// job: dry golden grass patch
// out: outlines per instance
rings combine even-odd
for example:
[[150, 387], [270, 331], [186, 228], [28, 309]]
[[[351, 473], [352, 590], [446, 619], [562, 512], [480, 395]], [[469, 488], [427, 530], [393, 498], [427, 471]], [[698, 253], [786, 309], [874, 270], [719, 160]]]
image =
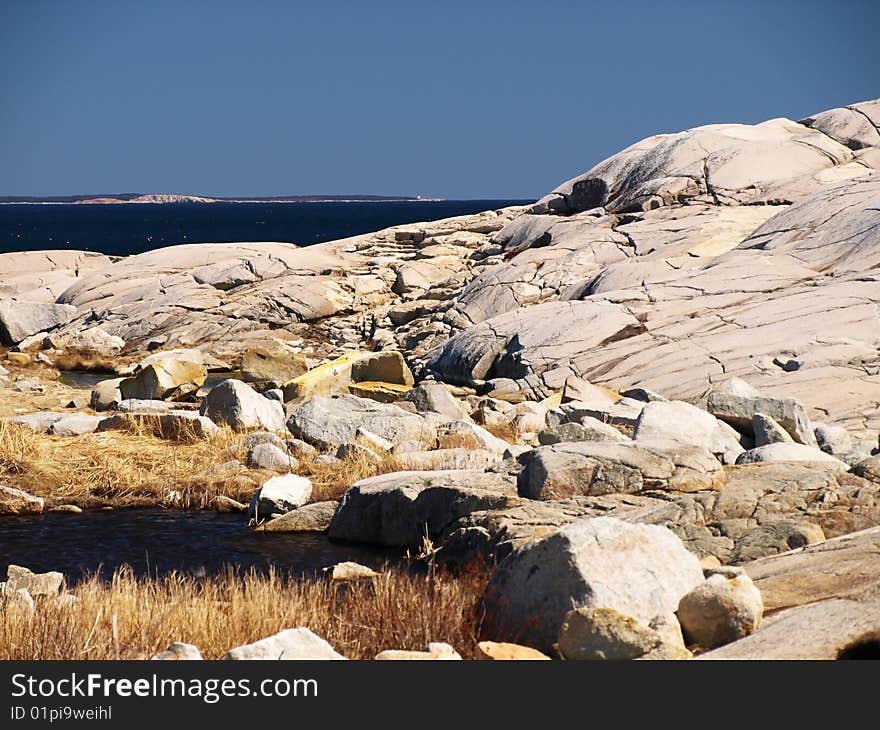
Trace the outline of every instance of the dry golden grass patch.
[[374, 579], [341, 585], [322, 577], [301, 579], [230, 572], [223, 576], [201, 580], [175, 575], [154, 579], [137, 579], [127, 568], [116, 572], [109, 583], [91, 577], [73, 588], [77, 599], [71, 606], [40, 598], [34, 616], [15, 610], [0, 611], [0, 660], [145, 659], [176, 641], [196, 644], [206, 659], [221, 659], [230, 648], [262, 639], [284, 629], [305, 626], [327, 640], [337, 651], [352, 659], [370, 659], [382, 650], [394, 648], [419, 650], [432, 640], [450, 643], [465, 659], [474, 657], [480, 626], [478, 603], [489, 572], [482, 566], [474, 566], [454, 575], [432, 567], [425, 576], [389, 569]]
[[219, 463], [218, 456], [237, 437], [231, 430], [223, 429], [214, 438], [169, 440], [157, 437], [146, 428], [129, 431], [112, 431], [69, 437], [57, 437], [39, 433], [9, 422], [0, 422], [0, 481], [45, 499], [48, 507], [58, 504], [75, 504], [83, 508], [107, 506], [125, 507], [165, 505], [192, 508], [209, 507], [215, 495], [222, 494], [237, 499], [250, 497], [254, 487], [224, 475], [199, 475]]
[[[224, 427], [212, 438], [202, 438], [184, 426], [170, 439], [159, 436], [155, 421], [149, 418], [135, 419], [129, 429], [68, 437], [58, 437], [36, 432], [13, 423], [0, 421], [0, 482], [45, 499], [47, 508], [61, 504], [74, 504], [82, 508], [163, 506], [169, 508], [210, 509], [219, 494], [246, 503], [259, 486], [276, 473], [260, 470], [216, 470], [217, 466], [232, 460], [245, 461], [246, 451], [239, 445], [244, 435]], [[389, 454], [377, 463], [360, 456], [349, 457], [338, 464], [326, 465], [303, 459], [292, 471], [310, 478], [314, 486], [312, 501], [339, 499], [353, 482], [366, 477], [397, 470], [399, 465]]]

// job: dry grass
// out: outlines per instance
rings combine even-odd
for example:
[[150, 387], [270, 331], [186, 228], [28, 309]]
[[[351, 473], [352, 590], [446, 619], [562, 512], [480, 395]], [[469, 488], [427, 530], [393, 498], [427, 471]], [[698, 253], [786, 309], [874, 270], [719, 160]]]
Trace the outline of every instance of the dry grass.
[[[200, 438], [190, 431], [182, 430], [169, 439], [158, 436], [154, 420], [140, 419], [128, 431], [110, 431], [71, 437], [57, 437], [39, 433], [9, 422], [0, 422], [0, 482], [44, 498], [47, 508], [62, 504], [73, 504], [82, 508], [163, 506], [168, 508], [201, 509], [211, 508], [216, 497], [221, 494], [246, 503], [258, 487], [275, 473], [261, 470], [218, 471], [214, 468], [231, 460], [245, 461], [246, 453], [238, 444], [244, 436], [224, 427], [210, 439]], [[293, 470], [310, 478], [314, 485], [312, 501], [338, 499], [356, 480], [398, 469], [395, 460], [389, 456], [378, 464], [359, 457], [352, 457], [334, 465], [317, 464], [310, 460], [304, 460]]]
[[289, 628], [305, 626], [330, 642], [336, 650], [353, 659], [368, 659], [386, 648], [421, 649], [430, 641], [444, 641], [455, 647], [466, 658], [473, 658], [480, 625], [477, 606], [488, 572], [483, 566], [474, 566], [455, 575], [433, 568], [424, 576], [389, 570], [376, 579], [340, 585], [325, 578], [291, 579], [275, 575], [229, 574], [200, 581], [178, 575], [154, 579], [136, 579], [129, 570], [118, 571], [108, 584], [92, 577], [75, 586], [76, 603], [67, 606], [42, 598], [32, 619], [24, 611], [0, 610], [0, 660], [145, 659], [178, 640], [197, 645], [206, 659], [220, 659], [230, 648], [249, 643]]

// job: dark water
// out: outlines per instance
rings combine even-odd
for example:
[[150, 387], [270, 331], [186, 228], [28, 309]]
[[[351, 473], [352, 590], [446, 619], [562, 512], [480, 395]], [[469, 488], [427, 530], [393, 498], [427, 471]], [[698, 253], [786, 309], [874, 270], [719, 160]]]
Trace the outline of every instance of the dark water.
[[313, 574], [330, 565], [351, 560], [376, 568], [387, 562], [402, 562], [400, 553], [392, 550], [332, 542], [320, 533], [259, 533], [247, 529], [244, 514], [151, 510], [89, 511], [81, 514], [60, 513], [0, 518], [0, 579], [9, 563], [23, 565], [36, 572], [54, 570], [64, 573], [69, 581], [99, 570], [105, 576], [127, 563], [139, 575], [153, 575], [176, 571], [195, 574], [218, 574], [229, 565], [265, 572], [272, 566], [280, 573], [298, 575]]
[[394, 225], [433, 220], [532, 202], [503, 200], [470, 200], [472, 201], [329, 203], [206, 203], [154, 204], [74, 204], [66, 205], [32, 204], [0, 205], [0, 252], [66, 248], [93, 251], [114, 255], [130, 255], [178, 243], [275, 241], [309, 245], [374, 231]]

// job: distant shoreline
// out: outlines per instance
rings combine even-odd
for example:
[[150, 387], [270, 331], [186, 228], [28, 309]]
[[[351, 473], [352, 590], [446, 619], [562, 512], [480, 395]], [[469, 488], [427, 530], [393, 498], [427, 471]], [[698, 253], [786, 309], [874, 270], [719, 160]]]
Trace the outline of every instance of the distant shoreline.
[[404, 197], [359, 195], [319, 196], [236, 197], [225, 198], [171, 194], [116, 194], [112, 195], [89, 195], [30, 197], [26, 196], [0, 196], [0, 205], [30, 204], [57, 205], [110, 204], [165, 204], [188, 203], [304, 203], [339, 202], [352, 203], [363, 202], [368, 203], [391, 202], [443, 202], [446, 198]]

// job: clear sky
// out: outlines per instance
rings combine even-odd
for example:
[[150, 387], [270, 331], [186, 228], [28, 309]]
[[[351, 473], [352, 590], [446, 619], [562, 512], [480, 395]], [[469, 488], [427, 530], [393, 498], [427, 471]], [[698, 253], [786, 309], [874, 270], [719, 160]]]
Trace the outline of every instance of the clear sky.
[[0, 0], [0, 196], [127, 192], [173, 192], [212, 195], [260, 195], [373, 193], [471, 198], [534, 198], [642, 137], [714, 122], [756, 122], [781, 115], [796, 119], [829, 108], [880, 96], [880, 2], [876, 0], [615, 1], [471, 0], [400, 1], [191, 0]]

